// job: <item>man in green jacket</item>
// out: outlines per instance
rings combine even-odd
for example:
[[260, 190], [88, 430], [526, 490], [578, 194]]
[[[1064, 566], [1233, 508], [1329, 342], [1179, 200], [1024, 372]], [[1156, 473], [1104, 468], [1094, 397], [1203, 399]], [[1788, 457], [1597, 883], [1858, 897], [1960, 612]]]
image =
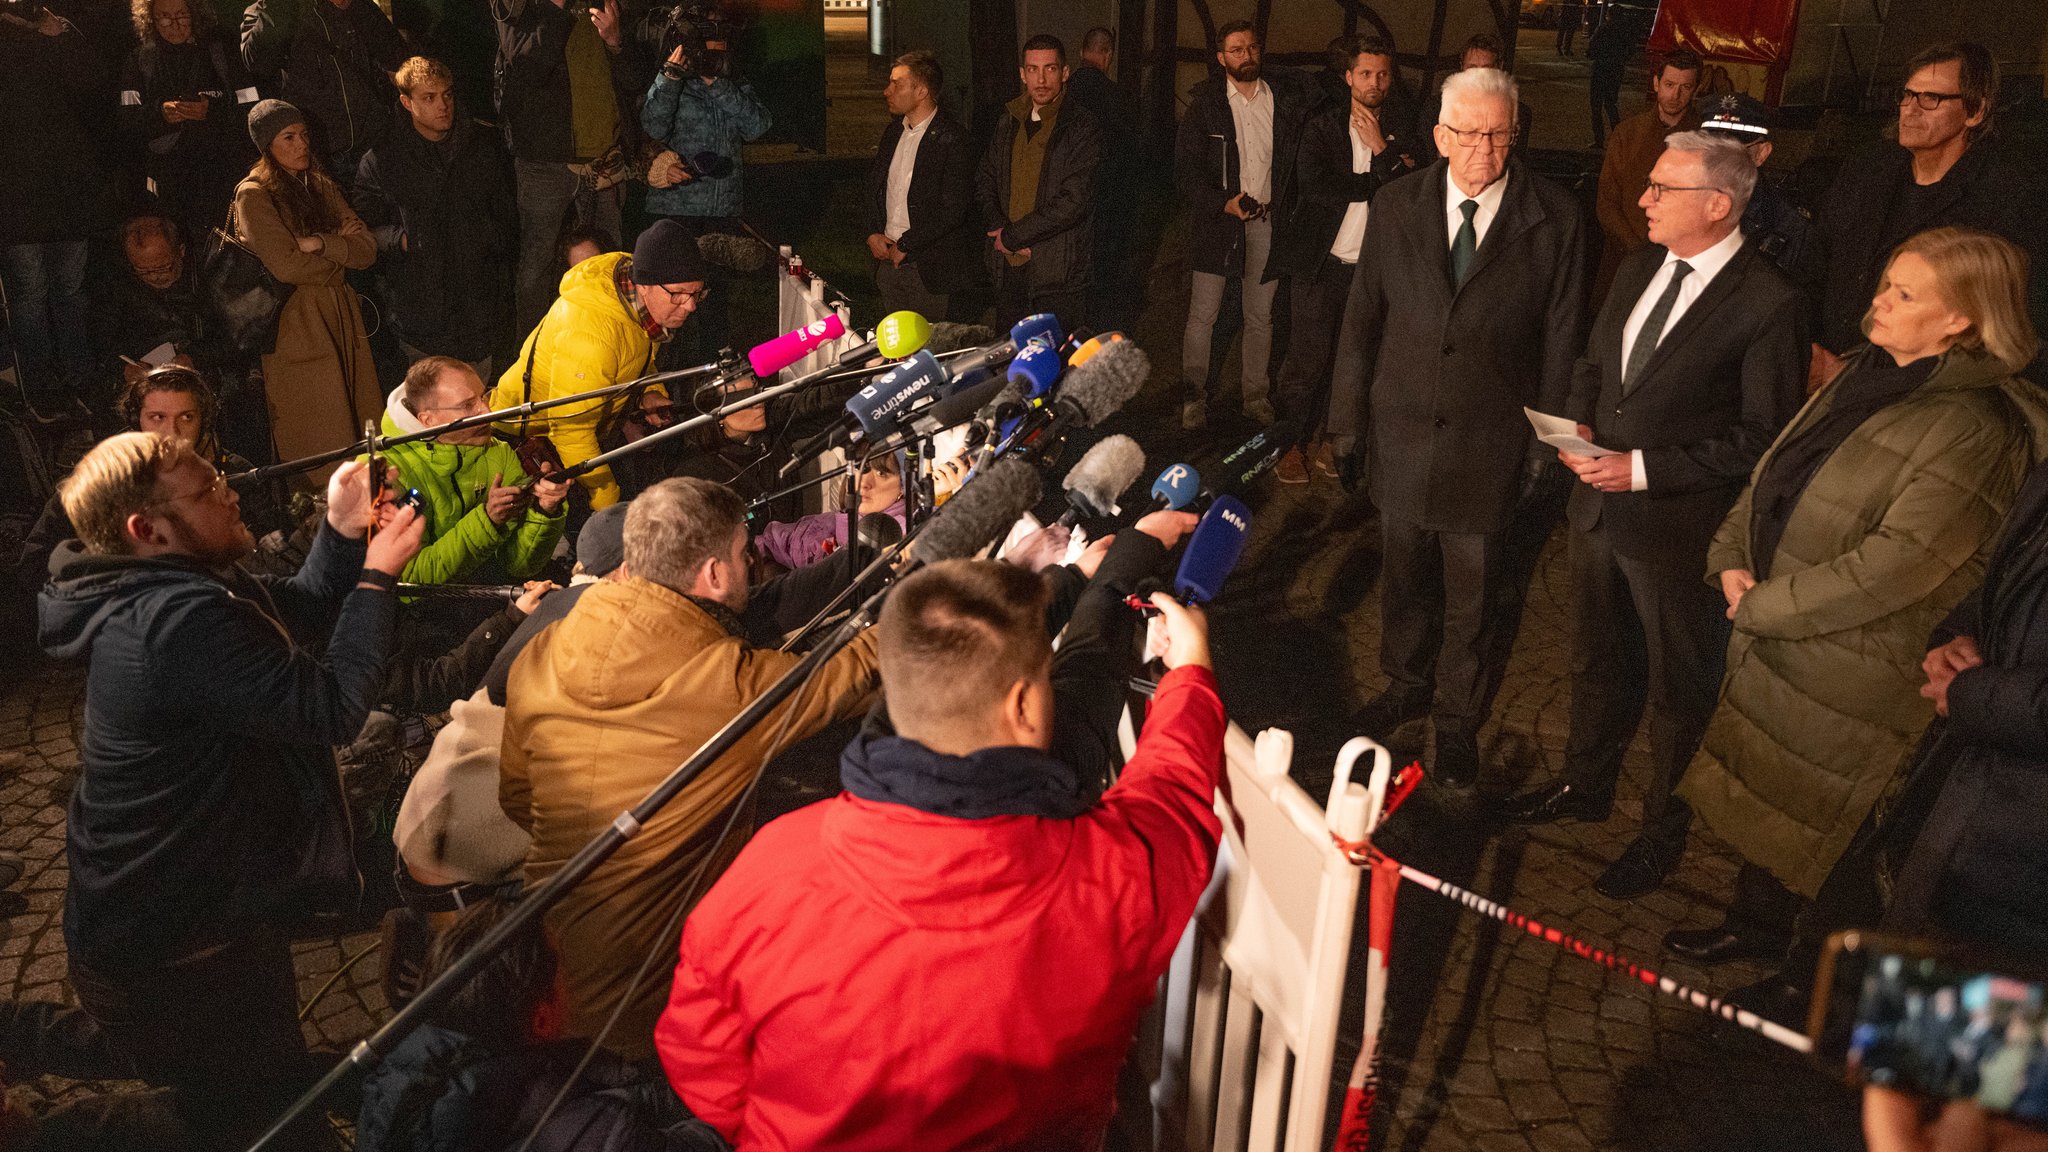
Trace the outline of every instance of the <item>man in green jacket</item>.
[[[426, 543], [404, 569], [403, 580], [414, 583], [522, 581], [536, 574], [549, 559], [564, 530], [569, 482], [536, 481], [526, 488], [527, 475], [513, 446], [495, 438], [488, 424], [390, 448], [387, 459], [398, 470], [400, 487], [419, 489], [427, 514]], [[390, 398], [381, 424], [385, 435], [409, 434], [487, 411], [484, 384], [468, 364], [450, 356], [428, 356], [415, 363]]]

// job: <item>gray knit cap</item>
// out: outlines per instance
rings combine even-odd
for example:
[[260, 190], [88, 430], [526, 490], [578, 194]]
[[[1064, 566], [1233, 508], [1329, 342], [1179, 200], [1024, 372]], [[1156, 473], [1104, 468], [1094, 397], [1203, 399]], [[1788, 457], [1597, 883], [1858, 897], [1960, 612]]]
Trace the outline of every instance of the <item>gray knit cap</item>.
[[306, 123], [304, 116], [294, 105], [279, 99], [265, 99], [253, 106], [248, 117], [248, 128], [250, 136], [260, 152], [267, 155], [272, 141], [286, 128], [295, 124], [302, 125]]

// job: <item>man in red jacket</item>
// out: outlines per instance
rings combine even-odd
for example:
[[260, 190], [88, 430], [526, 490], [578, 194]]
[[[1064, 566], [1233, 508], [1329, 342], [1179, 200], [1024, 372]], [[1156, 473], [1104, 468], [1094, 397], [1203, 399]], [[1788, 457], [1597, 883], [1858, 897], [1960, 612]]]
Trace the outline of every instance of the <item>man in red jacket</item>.
[[1205, 619], [1159, 595], [1169, 641], [1166, 663], [1138, 748], [1118, 782], [1091, 804], [1081, 773], [1051, 756], [1053, 709], [1044, 586], [1033, 575], [997, 562], [947, 561], [910, 576], [889, 597], [879, 623], [879, 662], [893, 733], [872, 722], [843, 755], [844, 794], [775, 820], [757, 835], [689, 917], [656, 1045], [671, 1082], [692, 1111], [741, 1149], [1097, 1149], [1113, 1110], [1113, 1085], [1136, 1026], [1210, 876], [1220, 827], [1212, 802], [1222, 772], [1225, 717], [1210, 666]]

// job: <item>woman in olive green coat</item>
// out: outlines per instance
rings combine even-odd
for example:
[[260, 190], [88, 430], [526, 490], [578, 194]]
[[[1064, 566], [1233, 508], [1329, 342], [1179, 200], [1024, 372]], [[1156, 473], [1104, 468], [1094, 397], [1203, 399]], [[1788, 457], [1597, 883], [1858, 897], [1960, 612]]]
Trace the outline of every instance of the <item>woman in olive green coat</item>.
[[2025, 311], [2025, 260], [2010, 243], [1987, 234], [1947, 228], [1919, 234], [1896, 250], [1864, 325], [1871, 344], [1851, 354], [1840, 374], [1814, 395], [1761, 460], [1710, 549], [1708, 578], [1724, 589], [1733, 626], [1719, 706], [1678, 791], [1746, 861], [1726, 923], [1717, 929], [1673, 932], [1666, 946], [1701, 963], [1783, 952], [1796, 912], [1814, 895], [1933, 717], [1921, 667], [1930, 631], [1980, 579], [1989, 545], [2026, 473], [2048, 444], [2048, 397], [2015, 376], [2033, 342]]

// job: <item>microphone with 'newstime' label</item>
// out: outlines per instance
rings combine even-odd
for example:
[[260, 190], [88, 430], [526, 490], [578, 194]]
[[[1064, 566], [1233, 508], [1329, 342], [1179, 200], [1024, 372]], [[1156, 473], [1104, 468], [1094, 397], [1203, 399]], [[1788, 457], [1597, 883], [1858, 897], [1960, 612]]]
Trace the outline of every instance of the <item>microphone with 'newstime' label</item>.
[[1117, 498], [1137, 480], [1145, 465], [1143, 450], [1130, 437], [1120, 434], [1104, 438], [1088, 449], [1063, 480], [1070, 507], [1057, 519], [1058, 526], [1070, 528], [1084, 518], [1105, 518], [1117, 514]]
[[904, 414], [921, 399], [937, 392], [952, 380], [951, 375], [929, 351], [920, 350], [862, 389], [847, 401], [845, 409], [857, 422], [864, 439], [877, 439], [895, 432]]
[[1205, 603], [1217, 596], [1242, 555], [1250, 530], [1251, 514], [1244, 504], [1232, 496], [1217, 496], [1190, 536], [1187, 548], [1174, 580], [1174, 595], [1184, 603], [1195, 604]]
[[1183, 510], [1193, 503], [1200, 494], [1201, 486], [1200, 475], [1192, 466], [1182, 463], [1174, 463], [1163, 470], [1155, 480], [1150, 490], [1151, 502], [1147, 511]]

